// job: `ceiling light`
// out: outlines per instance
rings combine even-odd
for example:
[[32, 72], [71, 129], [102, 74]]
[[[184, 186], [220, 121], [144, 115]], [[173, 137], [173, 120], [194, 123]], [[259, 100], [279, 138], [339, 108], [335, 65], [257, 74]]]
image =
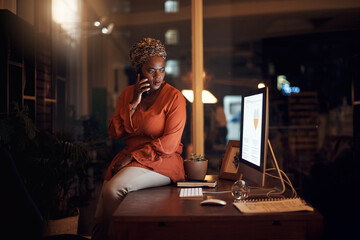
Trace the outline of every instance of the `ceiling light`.
[[94, 24], [95, 27], [99, 27], [101, 23], [99, 22], [101, 21], [95, 21]]
[[107, 27], [103, 27], [101, 31], [103, 34], [108, 34], [109, 31]]
[[111, 23], [106, 27], [103, 27], [101, 31], [103, 34], [107, 34], [108, 35], [109, 33], [110, 35], [113, 29], [114, 25], [115, 24]]

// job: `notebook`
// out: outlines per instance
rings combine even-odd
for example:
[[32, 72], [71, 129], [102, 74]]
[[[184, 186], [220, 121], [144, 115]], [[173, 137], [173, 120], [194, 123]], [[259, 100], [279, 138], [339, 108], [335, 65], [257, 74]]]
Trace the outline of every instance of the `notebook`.
[[185, 181], [178, 181], [177, 183], [177, 187], [215, 187], [217, 185], [217, 181], [206, 181], [208, 180], [201, 181], [197, 181], [187, 180]]
[[243, 213], [267, 213], [284, 212], [307, 211], [314, 211], [314, 209], [310, 206], [303, 200], [300, 198], [289, 198], [285, 199], [281, 198], [282, 199], [266, 199], [248, 200], [244, 200], [233, 203], [236, 208]]

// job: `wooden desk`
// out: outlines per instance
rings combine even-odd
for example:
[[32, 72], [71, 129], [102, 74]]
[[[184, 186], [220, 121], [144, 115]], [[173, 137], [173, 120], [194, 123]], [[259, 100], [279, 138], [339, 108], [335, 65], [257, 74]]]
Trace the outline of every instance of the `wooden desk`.
[[[266, 214], [243, 214], [232, 205], [233, 200], [231, 193], [217, 194], [205, 194], [203, 198], [217, 198], [226, 200], [227, 206], [200, 206], [201, 198], [193, 199], [187, 199], [179, 198], [180, 189], [173, 185], [167, 186], [142, 190], [135, 192], [129, 193], [115, 212], [113, 218], [117, 239], [190, 239], [217, 239], [321, 239], [322, 233], [322, 217], [320, 213], [315, 210], [314, 212], [305, 212]], [[234, 181], [220, 180], [216, 189], [204, 188], [204, 191], [219, 191], [230, 190]]]

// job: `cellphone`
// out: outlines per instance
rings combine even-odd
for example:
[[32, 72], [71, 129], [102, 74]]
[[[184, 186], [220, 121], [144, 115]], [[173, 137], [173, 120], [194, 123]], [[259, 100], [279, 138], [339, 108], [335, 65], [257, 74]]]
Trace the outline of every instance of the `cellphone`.
[[[146, 97], [149, 93], [149, 91], [146, 91], [142, 93], [142, 97]], [[140, 74], [140, 80], [146, 78], [141, 74], [143, 73], [137, 73]], [[147, 86], [145, 87], [141, 88], [144, 89], [148, 88], [148, 86]]]

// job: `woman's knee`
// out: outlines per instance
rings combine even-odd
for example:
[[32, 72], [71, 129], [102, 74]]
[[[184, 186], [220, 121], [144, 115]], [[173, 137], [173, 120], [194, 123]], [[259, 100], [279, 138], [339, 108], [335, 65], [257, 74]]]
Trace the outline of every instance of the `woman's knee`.
[[114, 184], [110, 181], [103, 187], [102, 192], [102, 196], [105, 204], [108, 204], [112, 202], [117, 202], [121, 200], [125, 197], [128, 192], [128, 188], [126, 186], [117, 184]]

